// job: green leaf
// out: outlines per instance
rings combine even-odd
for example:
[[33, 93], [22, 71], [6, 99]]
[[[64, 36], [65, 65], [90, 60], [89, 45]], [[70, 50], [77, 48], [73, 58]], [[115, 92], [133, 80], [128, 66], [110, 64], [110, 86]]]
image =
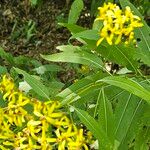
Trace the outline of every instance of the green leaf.
[[91, 5], [91, 6], [90, 10], [91, 8], [90, 12], [91, 16], [94, 16], [97, 11], [97, 8], [101, 6], [104, 2], [105, 0], [98, 1], [96, 0], [92, 0]]
[[143, 124], [149, 126], [150, 124], [150, 105], [146, 105], [146, 107], [144, 109], [144, 113], [142, 119]]
[[149, 139], [150, 141], [150, 127], [144, 127], [146, 128], [142, 128], [135, 139], [135, 143], [134, 150], [149, 150], [148, 140], [149, 142], [150, 143]]
[[0, 47], [0, 57], [1, 57], [11, 64], [12, 65], [14, 65], [14, 59], [12, 55], [4, 51], [4, 49]]
[[69, 52], [67, 53], [72, 52], [70, 53], [75, 52], [81, 51], [81, 48], [79, 46], [67, 45], [60, 45], [62, 46], [57, 46], [56, 48], [61, 51], [64, 52]]
[[104, 92], [104, 90], [102, 87], [101, 94], [98, 98], [99, 100], [99, 110], [98, 114], [99, 118], [99, 125], [101, 125], [107, 136], [111, 139], [111, 142], [113, 145], [114, 141], [114, 119], [113, 112], [111, 104], [108, 100]]
[[54, 81], [53, 81], [49, 83], [49, 87], [48, 88], [50, 92], [50, 96], [53, 97], [55, 97], [57, 93], [58, 94], [64, 86], [64, 84], [60, 82]]
[[111, 146], [109, 139], [104, 131], [101, 126], [101, 125], [98, 124], [94, 118], [89, 115], [86, 111], [80, 109], [74, 108], [76, 111], [80, 119], [93, 134], [99, 141], [101, 145], [99, 145], [100, 150], [102, 148], [103, 148], [107, 150], [107, 149], [109, 150]]
[[130, 70], [131, 69], [135, 71], [136, 73], [137, 71], [137, 62], [138, 61], [134, 60], [135, 53], [135, 49], [131, 47], [128, 46], [128, 47], [124, 45], [108, 45], [107, 43], [103, 42], [102, 43], [98, 48], [97, 46], [97, 51], [103, 56], [110, 61], [112, 61], [118, 64], [120, 64], [127, 67]]
[[97, 30], [97, 32], [99, 32], [103, 26], [103, 22], [99, 20], [97, 20], [93, 22], [93, 27], [92, 28], [93, 30]]
[[84, 7], [83, 0], [75, 0], [72, 5], [69, 13], [68, 22], [70, 24], [75, 24], [76, 23], [83, 8]]
[[146, 100], [150, 105], [150, 92], [141, 85], [136, 81], [133, 80], [126, 77], [108, 76], [110, 77], [106, 77], [98, 81], [99, 82], [103, 82], [119, 87], [126, 90], [135, 95], [143, 99], [144, 100]]
[[57, 23], [60, 25], [67, 28], [72, 34], [73, 34], [86, 30], [86, 29], [80, 26], [74, 24], [62, 23]]
[[99, 72], [95, 74], [82, 79], [78, 81], [69, 87], [65, 89], [57, 95], [56, 96], [62, 99], [61, 104], [64, 105], [65, 105], [78, 100], [82, 97], [84, 96], [82, 95], [87, 95], [90, 91], [95, 92], [95, 88], [96, 89], [100, 88], [103, 84], [104, 83], [98, 83], [97, 85], [96, 81], [97, 81], [101, 78], [102, 78], [107, 75], [105, 74], [101, 74], [103, 73]]
[[[147, 123], [147, 125], [149, 125], [147, 120], [150, 118], [149, 107], [150, 109], [150, 105], [149, 105], [143, 101], [140, 100], [140, 98], [133, 96], [135, 95], [130, 96], [129, 93], [124, 90], [121, 89], [121, 88], [113, 86], [106, 86], [105, 89], [105, 93], [111, 102], [112, 102], [113, 110], [115, 110], [115, 118], [116, 122], [114, 127], [116, 128], [119, 121], [120, 119], [120, 123], [118, 133], [117, 133], [119, 137], [118, 136], [119, 140], [121, 136], [122, 142], [123, 143], [118, 142], [120, 141], [117, 142], [121, 144], [120, 148], [120, 150], [125, 150], [129, 148], [128, 145], [128, 144], [132, 145], [133, 139], [137, 133], [139, 129], [139, 127], [143, 121]], [[135, 116], [133, 119], [129, 128], [127, 126], [130, 124], [128, 124], [131, 120], [130, 121], [132, 114], [133, 116], [133, 110], [134, 112], [138, 105], [139, 100], [140, 101], [143, 103], [140, 103]], [[143, 82], [143, 81], [139, 83], [142, 84]], [[115, 144], [117, 140], [118, 139], [116, 139]], [[146, 82], [145, 79], [144, 82]], [[128, 128], [128, 132], [127, 129], [127, 127]], [[146, 109], [146, 113], [145, 111]], [[116, 149], [118, 150], [118, 148]]]
[[132, 4], [127, 0], [120, 0], [120, 3], [123, 8], [127, 7], [125, 6], [130, 6], [130, 8], [135, 12], [133, 13], [137, 15], [141, 18], [144, 25], [143, 27], [139, 28], [138, 27], [135, 31], [135, 37], [139, 39], [141, 41], [137, 42], [139, 48], [135, 49], [137, 50], [136, 56], [137, 58], [142, 60], [145, 64], [150, 65], [150, 41], [149, 43], [150, 39], [150, 29], [149, 27], [144, 20], [143, 18], [142, 20], [143, 17], [133, 4]]
[[54, 72], [61, 71], [64, 69], [59, 66], [55, 64], [49, 64], [47, 65], [41, 65], [41, 66], [34, 69], [34, 71], [35, 71], [39, 74], [44, 74], [46, 72]]
[[73, 34], [73, 36], [69, 39], [77, 38], [75, 39], [80, 38], [91, 40], [95, 40], [96, 42], [99, 38], [98, 31], [96, 30], [87, 30], [79, 32], [75, 34]]
[[48, 92], [47, 87], [44, 86], [41, 82], [30, 75], [24, 71], [18, 68], [14, 68], [15, 70], [18, 74], [22, 74], [23, 75], [25, 80], [33, 89], [37, 94], [44, 98], [46, 98], [46, 100], [49, 100], [49, 90]]
[[38, 4], [38, 0], [30, 0], [30, 2], [32, 6], [36, 6]]
[[140, 121], [143, 113], [144, 103], [142, 100], [135, 96], [126, 92], [125, 92], [118, 96], [119, 101], [116, 107], [115, 114], [115, 134], [116, 140], [120, 142], [119, 150], [124, 150], [128, 149], [128, 144], [133, 140], [139, 129]]
[[17, 57], [14, 57], [14, 61], [17, 66], [26, 64], [31, 62], [32, 60], [33, 59], [25, 56], [21, 55]]
[[6, 67], [0, 66], [0, 76], [2, 74], [6, 74], [7, 72], [7, 68]]
[[92, 53], [88, 53], [88, 52], [82, 50], [80, 47], [76, 46], [72, 46], [68, 45], [69, 46], [62, 46], [58, 48], [61, 50], [63, 50], [63, 52], [55, 54], [49, 55], [41, 55], [43, 59], [50, 61], [59, 62], [66, 62], [82, 64], [92, 66], [98, 68], [107, 70], [103, 67], [103, 63], [101, 59], [96, 55]]

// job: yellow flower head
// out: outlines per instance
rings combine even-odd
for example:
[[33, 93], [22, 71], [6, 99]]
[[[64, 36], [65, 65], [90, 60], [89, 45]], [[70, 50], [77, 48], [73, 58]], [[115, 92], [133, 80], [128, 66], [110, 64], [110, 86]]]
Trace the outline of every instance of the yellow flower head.
[[[69, 119], [65, 113], [61, 111], [61, 107], [59, 102], [55, 101], [42, 102], [38, 100], [29, 98], [23, 93], [16, 88], [14, 83], [12, 79], [5, 75], [2, 79], [0, 83], [0, 93], [3, 94], [3, 99], [7, 102], [7, 106], [0, 108], [0, 149], [5, 150], [5, 149], [28, 150], [36, 149], [43, 150], [50, 150], [54, 149], [63, 150], [67, 148], [69, 150], [81, 149], [83, 148], [88, 150], [88, 146], [92, 140], [91, 136], [83, 134], [83, 129], [78, 129], [78, 127]], [[33, 111], [29, 113], [25, 108], [26, 105], [32, 105]]]
[[135, 41], [134, 36], [134, 32], [133, 32], [135, 28], [142, 27], [143, 25], [141, 22], [141, 18], [133, 14], [129, 6], [126, 7], [125, 10], [121, 10], [116, 4], [108, 3], [109, 4], [104, 3], [104, 6], [98, 8], [99, 12], [99, 14], [97, 18], [95, 19], [98, 20], [103, 21], [103, 26], [99, 33], [100, 37], [100, 38], [97, 42], [97, 47], [105, 38], [109, 45], [116, 44], [116, 45], [122, 42], [129, 43], [131, 43]]

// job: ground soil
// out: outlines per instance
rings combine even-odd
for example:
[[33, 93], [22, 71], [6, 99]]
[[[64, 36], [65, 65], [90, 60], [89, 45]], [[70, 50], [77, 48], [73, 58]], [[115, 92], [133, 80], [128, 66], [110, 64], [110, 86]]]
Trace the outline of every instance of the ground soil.
[[[47, 52], [48, 53], [54, 50], [56, 46], [66, 42], [69, 34], [68, 34], [67, 30], [63, 29], [59, 30], [61, 29], [56, 28], [56, 17], [62, 13], [63, 9], [63, 3], [60, 5], [51, 1], [47, 1], [39, 6], [35, 8], [32, 8], [29, 3], [26, 3], [26, 1], [9, 1], [5, 2], [1, 2], [0, 7], [1, 12], [0, 29], [0, 44], [6, 51], [10, 52], [16, 56], [17, 55], [25, 55], [33, 57], [34, 56], [35, 57], [41, 53]], [[25, 32], [26, 31], [19, 31], [28, 24], [29, 20], [31, 20], [35, 22], [35, 29], [34, 33], [35, 35], [27, 42], [26, 40], [26, 36], [21, 32]], [[14, 39], [12, 39], [13, 34], [15, 34], [15, 30], [17, 33], [17, 29], [20, 35]], [[15, 29], [13, 29], [15, 25], [16, 23], [16, 25]]]
[[[70, 3], [70, 4], [66, 3], [66, 0], [43, 0], [43, 2], [37, 6], [35, 7], [31, 7], [29, 0], [10, 0], [4, 1], [6, 0], [1, 0], [0, 3], [0, 45], [4, 50], [13, 54], [14, 56], [23, 55], [31, 57], [39, 58], [39, 54], [41, 53], [48, 54], [56, 52], [56, 47], [59, 45], [66, 44], [70, 35], [69, 31], [66, 29], [59, 26], [58, 27], [58, 22], [61, 21], [66, 21], [69, 10], [71, 2]], [[31, 36], [30, 40], [27, 40], [27, 33], [29, 29], [32, 26], [28, 26], [29, 21], [31, 21], [35, 23], [35, 27], [33, 31], [34, 36]], [[85, 16], [80, 23], [84, 26], [89, 26], [89, 20]]]

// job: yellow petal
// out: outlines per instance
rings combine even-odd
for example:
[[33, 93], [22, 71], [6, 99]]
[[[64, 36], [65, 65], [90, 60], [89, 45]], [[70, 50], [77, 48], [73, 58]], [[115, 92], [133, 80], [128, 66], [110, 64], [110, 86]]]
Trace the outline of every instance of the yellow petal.
[[96, 46], [98, 47], [100, 45], [104, 38], [101, 38], [97, 41]]

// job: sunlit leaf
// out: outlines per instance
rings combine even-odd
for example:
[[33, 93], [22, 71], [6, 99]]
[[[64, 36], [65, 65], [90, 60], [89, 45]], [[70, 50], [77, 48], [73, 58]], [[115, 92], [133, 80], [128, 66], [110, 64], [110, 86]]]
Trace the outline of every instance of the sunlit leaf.
[[58, 24], [60, 25], [67, 28], [72, 34], [73, 34], [86, 30], [86, 29], [80, 26], [74, 24], [60, 23]]
[[73, 37], [72, 35], [71, 39], [76, 38], [81, 38], [91, 40], [98, 40], [99, 37], [98, 32], [97, 30], [87, 30], [79, 32], [75, 34], [73, 34]]
[[105, 132], [108, 137], [110, 138], [112, 143], [114, 143], [114, 119], [112, 107], [110, 102], [107, 98], [104, 92], [104, 90], [102, 87], [101, 93], [98, 98], [99, 100], [98, 99], [99, 103], [99, 109], [98, 113], [99, 119], [99, 125], [101, 125]]
[[121, 65], [126, 66], [129, 70], [133, 70], [133, 71], [137, 72], [138, 65], [137, 60], [134, 59], [135, 53], [136, 49], [128, 46], [123, 45], [125, 44], [115, 45], [109, 45], [105, 42], [102, 42], [98, 48], [97, 49], [98, 52], [104, 57], [108, 60]]
[[135, 139], [135, 145], [134, 150], [149, 150], [149, 145], [148, 145], [150, 142], [149, 143], [150, 137], [150, 127], [144, 127], [146, 128], [141, 128], [141, 129], [136, 138]]
[[136, 81], [133, 80], [126, 77], [112, 76], [108, 76], [110, 77], [106, 77], [98, 81], [99, 82], [103, 82], [119, 87], [126, 90], [135, 95], [140, 97], [141, 98], [145, 100], [149, 103], [150, 103], [150, 92], [141, 85]]
[[76, 23], [83, 8], [84, 7], [83, 0], [75, 0], [72, 5], [69, 13], [68, 22], [70, 24], [75, 24]]
[[24, 71], [18, 68], [14, 68], [15, 70], [18, 74], [22, 74], [23, 75], [25, 80], [32, 88], [36, 93], [44, 98], [46, 98], [47, 101], [49, 98], [49, 92], [47, 88], [47, 87], [44, 86], [39, 80], [35, 79], [35, 78]]
[[95, 89], [98, 89], [102, 87], [103, 83], [98, 83], [97, 85], [96, 81], [100, 80], [99, 79], [104, 77], [106, 75], [99, 72], [93, 75], [89, 76], [87, 76], [87, 77], [83, 79], [78, 81], [69, 87], [65, 89], [56, 96], [62, 99], [61, 104], [64, 105], [65, 105], [78, 100], [84, 95], [88, 95], [86, 94], [90, 91], [95, 92]]
[[144, 102], [139, 98], [133, 95], [126, 92], [125, 92], [118, 96], [118, 99], [119, 101], [116, 107], [115, 114], [115, 137], [118, 142], [119, 140], [120, 145], [119, 148], [120, 150], [129, 148], [128, 147], [128, 143], [134, 139], [135, 137], [135, 136], [140, 128], [141, 118], [143, 114]]
[[66, 62], [82, 64], [92, 66], [98, 68], [104, 69], [102, 60], [96, 55], [92, 53], [88, 53], [88, 52], [82, 50], [80, 47], [76, 46], [66, 45], [68, 46], [64, 46], [58, 47], [62, 52], [63, 50], [63, 52], [50, 55], [41, 55], [45, 60], [57, 62]]
[[98, 146], [101, 148], [106, 148], [104, 149], [109, 150], [111, 146], [109, 139], [106, 134], [102, 128], [102, 126], [96, 122], [96, 120], [89, 115], [86, 111], [80, 109], [74, 108], [76, 111], [80, 119], [93, 134], [99, 141], [101, 145]]

